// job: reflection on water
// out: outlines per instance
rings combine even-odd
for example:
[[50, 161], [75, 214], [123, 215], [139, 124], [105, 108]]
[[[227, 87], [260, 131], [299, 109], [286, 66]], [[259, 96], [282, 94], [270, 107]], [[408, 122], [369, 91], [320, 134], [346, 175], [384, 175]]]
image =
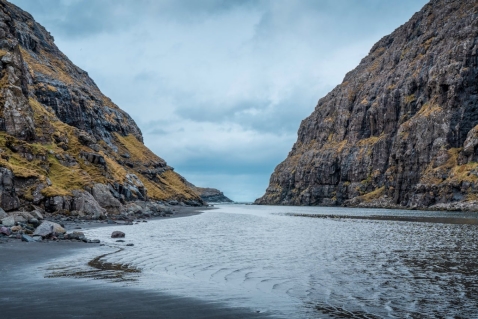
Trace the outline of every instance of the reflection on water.
[[[285, 214], [312, 214], [362, 216], [380, 215], [437, 217], [474, 218], [473, 214], [325, 208], [284, 207], [228, 205], [193, 217], [154, 221], [133, 226], [120, 226], [114, 228], [126, 232], [126, 243], [119, 244], [110, 238], [112, 227], [94, 229], [87, 232], [88, 237], [100, 239], [114, 246], [125, 247], [122, 251], [102, 258], [115, 265], [130, 265], [131, 269], [142, 269], [135, 286], [226, 303], [232, 306], [246, 306], [284, 318], [441, 318], [445, 317], [474, 318], [478, 312], [478, 281], [476, 225], [341, 218], [299, 218]], [[133, 242], [133, 247], [121, 246]]]

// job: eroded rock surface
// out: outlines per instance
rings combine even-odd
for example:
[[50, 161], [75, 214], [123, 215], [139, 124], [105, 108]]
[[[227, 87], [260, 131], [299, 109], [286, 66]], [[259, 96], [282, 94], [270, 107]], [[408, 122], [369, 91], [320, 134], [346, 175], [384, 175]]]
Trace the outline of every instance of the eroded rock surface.
[[203, 202], [182, 177], [162, 159], [150, 151], [143, 143], [142, 133], [132, 118], [102, 93], [87, 73], [73, 64], [56, 46], [52, 35], [28, 14], [5, 0], [0, 0], [0, 207], [8, 212], [21, 209], [32, 210], [34, 205], [50, 213], [65, 213], [73, 211], [78, 214], [98, 218], [106, 214], [119, 214], [124, 204], [131, 201], [165, 201], [170, 200]]
[[475, 210], [478, 190], [478, 17], [478, 1], [432, 0], [408, 22], [375, 44], [367, 57], [363, 59], [357, 68], [347, 74], [341, 84], [320, 100], [312, 114], [301, 123], [297, 141], [286, 159], [275, 168], [265, 195], [257, 200], [257, 204], [302, 205], [336, 205]]

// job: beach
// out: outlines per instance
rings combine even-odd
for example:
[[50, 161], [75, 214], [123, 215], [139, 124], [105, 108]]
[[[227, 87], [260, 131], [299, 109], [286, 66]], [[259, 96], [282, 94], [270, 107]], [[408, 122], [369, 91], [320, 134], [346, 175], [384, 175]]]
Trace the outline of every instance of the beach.
[[[88, 255], [88, 251], [92, 251], [100, 245], [64, 241], [44, 243], [26, 243], [19, 240], [12, 240], [0, 245], [0, 268], [2, 273], [0, 291], [0, 311], [3, 318], [148, 318], [261, 318], [266, 317], [246, 308], [233, 308], [220, 303], [202, 301], [192, 298], [185, 298], [161, 292], [155, 292], [138, 289], [120, 284], [98, 280], [91, 280], [60, 277], [56, 278], [45, 278], [45, 270], [35, 267], [60, 258], [74, 257], [80, 253]], [[178, 209], [177, 213], [171, 218], [193, 216], [205, 208], [191, 208], [187, 207]], [[113, 229], [115, 225], [89, 223], [88, 227], [97, 227], [104, 226]], [[64, 225], [71, 228], [75, 225]], [[97, 257], [92, 254], [91, 258]]]

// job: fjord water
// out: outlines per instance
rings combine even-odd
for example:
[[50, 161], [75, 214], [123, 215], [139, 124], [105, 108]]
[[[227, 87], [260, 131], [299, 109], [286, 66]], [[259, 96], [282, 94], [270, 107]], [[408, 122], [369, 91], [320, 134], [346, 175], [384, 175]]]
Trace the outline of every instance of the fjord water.
[[[135, 287], [201, 299], [210, 302], [222, 302], [234, 307], [248, 307], [275, 317], [290, 318], [427, 318], [456, 317], [471, 318], [478, 313], [478, 269], [476, 261], [478, 226], [442, 223], [295, 217], [286, 214], [325, 214], [366, 216], [373, 215], [426, 216], [474, 217], [474, 214], [456, 213], [352, 209], [338, 208], [224, 205], [193, 217], [151, 221], [133, 226], [114, 227], [126, 233], [126, 242], [118, 243], [109, 237], [113, 228], [108, 227], [89, 230], [86, 236], [100, 239], [108, 244], [122, 246], [124, 250], [106, 257], [108, 261], [136, 266], [142, 270], [137, 282], [131, 283]], [[133, 247], [125, 247], [126, 243], [135, 243]]]

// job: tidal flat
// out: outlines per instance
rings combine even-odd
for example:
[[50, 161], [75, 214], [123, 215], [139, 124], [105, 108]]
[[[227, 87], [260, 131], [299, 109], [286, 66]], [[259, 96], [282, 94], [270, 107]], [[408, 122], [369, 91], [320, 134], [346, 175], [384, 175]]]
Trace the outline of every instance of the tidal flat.
[[[477, 232], [476, 215], [471, 213], [339, 208], [236, 205], [219, 205], [217, 209], [183, 218], [155, 220], [130, 226], [117, 225], [83, 230], [88, 237], [100, 239], [105, 246], [91, 246], [71, 243], [29, 244], [5, 244], [0, 247], [3, 273], [0, 304], [3, 313], [16, 318], [47, 317], [53, 318], [122, 317], [152, 318], [412, 318], [473, 317], [478, 311], [478, 266], [475, 259]], [[114, 229], [125, 232], [124, 243], [109, 237]]]

